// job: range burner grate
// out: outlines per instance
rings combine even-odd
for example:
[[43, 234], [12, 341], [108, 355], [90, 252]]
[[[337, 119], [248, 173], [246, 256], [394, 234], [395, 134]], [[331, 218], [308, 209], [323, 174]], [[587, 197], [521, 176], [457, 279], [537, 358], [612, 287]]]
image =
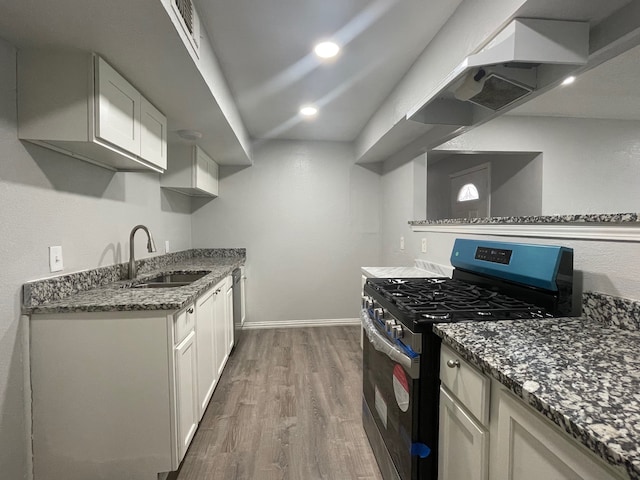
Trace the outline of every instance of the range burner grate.
[[551, 317], [543, 308], [469, 283], [447, 278], [426, 278], [424, 279], [384, 279], [372, 282], [372, 287], [389, 302], [397, 308], [400, 313], [419, 323], [450, 322], [469, 320], [495, 320]]

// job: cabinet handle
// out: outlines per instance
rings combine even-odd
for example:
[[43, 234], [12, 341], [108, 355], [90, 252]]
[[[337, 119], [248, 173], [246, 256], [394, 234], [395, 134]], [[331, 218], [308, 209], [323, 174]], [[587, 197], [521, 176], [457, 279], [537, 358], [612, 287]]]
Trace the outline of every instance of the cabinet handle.
[[194, 309], [192, 308], [190, 308], [187, 310], [189, 314], [190, 314], [194, 313]]
[[447, 366], [450, 368], [460, 368], [460, 361], [458, 360], [447, 360]]

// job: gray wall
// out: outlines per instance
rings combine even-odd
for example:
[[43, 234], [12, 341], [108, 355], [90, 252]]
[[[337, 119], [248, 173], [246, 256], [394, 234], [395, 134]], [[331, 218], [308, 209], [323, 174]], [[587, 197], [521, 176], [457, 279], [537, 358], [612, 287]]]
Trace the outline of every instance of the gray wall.
[[[407, 220], [414, 218], [425, 218], [426, 212], [426, 154], [417, 157], [408, 163], [397, 166], [388, 164], [384, 166], [383, 174], [381, 178], [381, 189], [382, 247], [381, 266], [413, 266], [416, 252], [420, 251], [419, 240], [412, 232]], [[400, 247], [400, 237], [404, 238], [404, 251]]]
[[[27, 439], [27, 416], [31, 412], [25, 412], [25, 381], [24, 362], [29, 353], [22, 348], [21, 338], [23, 331], [20, 324], [21, 285], [28, 281], [52, 275], [48, 267], [48, 246], [62, 245], [65, 273], [112, 264], [128, 260], [128, 236], [132, 227], [139, 223], [146, 224], [154, 235], [159, 248], [164, 247], [164, 240], [170, 240], [172, 251], [191, 248], [190, 202], [180, 195], [160, 192], [158, 174], [115, 173], [18, 140], [16, 120], [15, 50], [0, 39], [0, 263], [2, 270], [0, 284], [0, 476], [10, 480], [28, 478]], [[136, 237], [136, 253], [141, 258], [147, 256], [143, 234]]]
[[[409, 265], [409, 259], [421, 259], [443, 265], [448, 265], [455, 237], [490, 239], [529, 243], [538, 243], [568, 246], [574, 248], [574, 268], [579, 271], [579, 281], [583, 283], [583, 291], [596, 291], [616, 296], [640, 300], [640, 278], [637, 273], [640, 269], [640, 243], [588, 240], [552, 239], [540, 239], [528, 237], [498, 237], [430, 232], [413, 232], [406, 243], [407, 249], [400, 259], [395, 246], [395, 239], [407, 234], [406, 222], [410, 220], [424, 220], [424, 216], [416, 217], [412, 206], [415, 192], [412, 187], [417, 182], [408, 164], [400, 167], [386, 171], [381, 180], [382, 184], [394, 184], [393, 191], [383, 189], [384, 195], [381, 202], [385, 205], [381, 228], [385, 237], [394, 241], [383, 243], [382, 257], [383, 265]], [[422, 237], [427, 241], [427, 252], [422, 254], [420, 246]], [[577, 155], [584, 155], [582, 148], [576, 148]], [[601, 174], [601, 183], [609, 178]], [[628, 180], [636, 183], [638, 175]], [[617, 161], [624, 162], [621, 156]], [[630, 163], [633, 157], [627, 159]], [[617, 150], [612, 151], [617, 154]]]
[[490, 216], [515, 216], [540, 215], [542, 211], [542, 168], [543, 164], [542, 155], [533, 153], [525, 154], [495, 153], [497, 154], [453, 154], [434, 163], [430, 163], [427, 168], [427, 219], [440, 219], [451, 218], [451, 200], [450, 175], [454, 173], [486, 163], [490, 163], [491, 200], [490, 209]]
[[194, 247], [222, 247], [235, 246], [247, 248], [247, 322], [345, 318], [358, 317], [360, 283], [358, 272], [361, 266], [378, 264], [380, 260], [379, 175], [355, 164], [353, 148], [346, 143], [274, 141], [261, 144], [254, 149], [254, 166], [240, 170], [223, 167], [219, 199], [202, 204], [193, 214], [192, 233]]
[[509, 115], [495, 119], [468, 132], [440, 146], [437, 150], [507, 152], [526, 151], [543, 152], [543, 184], [542, 211], [543, 215], [562, 214], [633, 212], [640, 211], [640, 190], [637, 185], [640, 174], [640, 151], [638, 147], [638, 133], [640, 129], [640, 121], [514, 116]]

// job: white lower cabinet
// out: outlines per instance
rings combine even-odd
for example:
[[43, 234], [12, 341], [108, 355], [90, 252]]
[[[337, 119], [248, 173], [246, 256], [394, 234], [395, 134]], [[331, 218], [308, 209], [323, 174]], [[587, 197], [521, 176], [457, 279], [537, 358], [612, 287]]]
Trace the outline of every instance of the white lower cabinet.
[[443, 345], [441, 350], [440, 369], [441, 386], [440, 393], [438, 467], [440, 480], [487, 480], [489, 472], [489, 444], [488, 419], [489, 379], [463, 360], [447, 347]]
[[174, 352], [175, 372], [174, 376], [175, 396], [175, 407], [177, 423], [177, 445], [178, 463], [182, 460], [195, 433], [199, 421], [198, 388], [198, 371], [196, 337], [196, 311], [192, 304], [174, 315]]
[[243, 327], [246, 319], [246, 281], [247, 279], [244, 265], [241, 269], [241, 327]]
[[225, 299], [226, 307], [225, 305], [226, 324], [227, 328], [226, 330], [227, 350], [227, 354], [229, 354], [233, 348], [234, 344], [234, 339], [233, 298], [233, 280], [228, 285], [226, 291]]
[[[214, 337], [215, 335], [215, 364], [218, 377], [221, 375], [229, 356], [230, 350], [228, 341], [229, 335], [228, 331], [229, 327], [228, 325], [230, 316], [226, 294], [232, 283], [230, 276], [226, 278], [215, 287], [216, 297], [214, 303], [214, 315], [216, 319]], [[232, 315], [231, 322], [233, 322]]]
[[227, 295], [232, 279], [228, 276], [185, 308], [176, 312], [154, 311], [88, 312], [56, 314], [33, 314], [29, 320], [30, 356], [32, 399], [32, 435], [34, 480], [85, 480], [91, 478], [123, 478], [157, 480], [158, 474], [176, 470], [187, 450], [229, 355], [229, 325], [234, 326]]
[[440, 410], [439, 421], [440, 425], [438, 469], [440, 480], [486, 480], [488, 476], [488, 432], [471, 414], [467, 412], [445, 388], [441, 387], [440, 394]]
[[613, 468], [587, 449], [562, 433], [559, 428], [512, 394], [499, 381], [491, 380], [446, 345], [442, 345], [440, 360], [440, 377], [441, 381], [439, 423], [438, 480], [621, 480], [627, 477], [621, 471]]
[[215, 289], [211, 289], [196, 301], [196, 320], [198, 368], [198, 394], [199, 418], [203, 418], [202, 417], [210, 400], [217, 382], [218, 374], [217, 370], [214, 365], [214, 355], [215, 341], [214, 334], [215, 324], [214, 309]]
[[612, 469], [585, 448], [565, 437], [537, 413], [512, 396], [508, 391], [501, 389], [494, 401], [499, 402], [499, 414], [496, 424], [497, 448], [500, 453], [494, 464], [495, 479], [500, 480], [537, 480], [541, 479], [560, 480], [594, 480], [623, 479], [622, 475]]
[[196, 326], [198, 350], [198, 392], [199, 418], [202, 417], [228, 359], [230, 350], [228, 344], [228, 327], [229, 319], [234, 322], [229, 310], [228, 298], [225, 294], [232, 284], [230, 275], [228, 276], [199, 298], [196, 302]]
[[184, 340], [179, 345], [175, 347], [175, 363], [176, 405], [178, 424], [178, 458], [180, 462], [183, 459], [186, 452], [196, 431], [199, 420], [197, 373], [196, 344], [195, 339], [195, 331], [192, 330]]

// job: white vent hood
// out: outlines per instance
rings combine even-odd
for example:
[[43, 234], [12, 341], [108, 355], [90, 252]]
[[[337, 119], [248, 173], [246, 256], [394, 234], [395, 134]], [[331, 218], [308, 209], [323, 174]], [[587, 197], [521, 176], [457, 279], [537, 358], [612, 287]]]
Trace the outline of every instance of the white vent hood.
[[471, 126], [483, 122], [532, 93], [563, 78], [577, 66], [585, 64], [588, 58], [588, 48], [589, 26], [587, 22], [577, 22], [535, 19], [515, 19], [486, 45], [483, 50], [466, 58], [439, 86], [407, 113], [406, 117], [411, 120], [431, 125]]

